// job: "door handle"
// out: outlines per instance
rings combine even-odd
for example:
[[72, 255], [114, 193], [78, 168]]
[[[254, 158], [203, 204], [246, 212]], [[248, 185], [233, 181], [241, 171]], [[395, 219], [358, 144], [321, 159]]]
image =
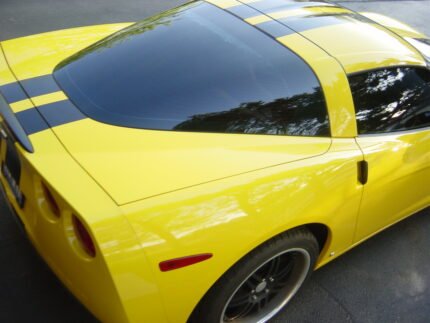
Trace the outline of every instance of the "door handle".
[[360, 161], [359, 160], [357, 167], [358, 165], [358, 179], [361, 184], [364, 185], [368, 182], [368, 162], [364, 160]]

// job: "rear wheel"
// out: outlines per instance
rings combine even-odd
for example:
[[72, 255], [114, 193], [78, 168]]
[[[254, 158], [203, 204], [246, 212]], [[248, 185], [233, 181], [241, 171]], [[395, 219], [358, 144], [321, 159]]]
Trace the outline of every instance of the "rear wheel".
[[247, 255], [230, 269], [209, 291], [202, 300], [190, 318], [190, 322], [224, 323], [229, 322], [266, 322], [280, 311], [293, 297], [313, 270], [319, 249], [318, 243], [313, 235], [307, 229], [301, 228], [284, 233], [265, 243]]

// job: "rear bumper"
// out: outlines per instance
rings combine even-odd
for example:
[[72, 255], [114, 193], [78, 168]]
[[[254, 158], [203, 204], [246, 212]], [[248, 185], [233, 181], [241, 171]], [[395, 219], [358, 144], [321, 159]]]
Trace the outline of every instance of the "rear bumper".
[[[57, 160], [54, 164], [46, 157], [41, 158], [43, 163], [38, 164], [40, 156], [45, 148], [39, 145], [38, 153], [27, 154], [17, 147], [21, 161], [21, 177], [19, 186], [25, 196], [25, 203], [22, 208], [18, 205], [6, 179], [0, 172], [0, 189], [16, 219], [40, 255], [59, 279], [82, 304], [100, 320], [104, 322], [166, 322], [157, 285], [153, 278], [153, 274], [134, 232], [120, 210], [90, 177], [66, 153], [54, 154]], [[73, 214], [79, 215], [90, 231], [97, 247], [96, 258], [91, 258], [83, 254], [75, 235], [71, 218]], [[55, 218], [49, 212], [42, 188], [42, 183], [52, 188], [61, 210], [61, 217]], [[46, 145], [51, 150], [61, 149], [57, 141], [49, 139]], [[47, 138], [56, 139], [51, 133], [39, 134]], [[4, 157], [4, 148], [0, 146], [0, 152]], [[35, 138], [36, 145], [40, 138]]]
[[39, 254], [59, 279], [95, 316], [104, 321], [111, 322], [124, 322], [128, 321], [110, 274], [100, 254], [95, 260], [81, 259], [74, 251], [73, 242], [67, 234], [67, 218], [62, 221], [54, 222], [44, 216], [32, 197], [28, 198], [28, 191], [26, 192], [27, 202], [22, 210], [14, 200], [14, 197], [3, 176], [0, 174], [0, 188], [16, 221], [28, 237]]

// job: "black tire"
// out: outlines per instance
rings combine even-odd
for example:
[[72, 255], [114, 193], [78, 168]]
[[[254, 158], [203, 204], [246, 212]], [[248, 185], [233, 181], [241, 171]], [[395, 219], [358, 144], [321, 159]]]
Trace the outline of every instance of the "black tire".
[[[319, 246], [315, 237], [305, 228], [298, 228], [282, 234], [266, 242], [249, 253], [224, 274], [211, 288], [199, 303], [189, 319], [189, 323], [252, 322], [265, 322], [277, 314], [289, 301], [312, 272], [319, 253]], [[243, 313], [242, 317], [237, 315]], [[267, 277], [263, 277], [267, 272]]]

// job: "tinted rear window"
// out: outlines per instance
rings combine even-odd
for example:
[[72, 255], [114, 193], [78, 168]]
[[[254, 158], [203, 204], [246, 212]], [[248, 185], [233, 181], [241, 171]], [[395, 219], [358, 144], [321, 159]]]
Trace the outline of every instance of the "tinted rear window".
[[329, 123], [322, 90], [316, 77], [308, 66], [296, 55], [268, 36], [230, 14], [210, 4], [197, 2], [165, 13], [129, 27], [81, 52], [59, 65], [54, 73], [56, 80], [72, 101], [88, 116], [101, 122], [128, 127], [166, 130], [234, 133], [276, 134], [318, 136], [329, 136]]

